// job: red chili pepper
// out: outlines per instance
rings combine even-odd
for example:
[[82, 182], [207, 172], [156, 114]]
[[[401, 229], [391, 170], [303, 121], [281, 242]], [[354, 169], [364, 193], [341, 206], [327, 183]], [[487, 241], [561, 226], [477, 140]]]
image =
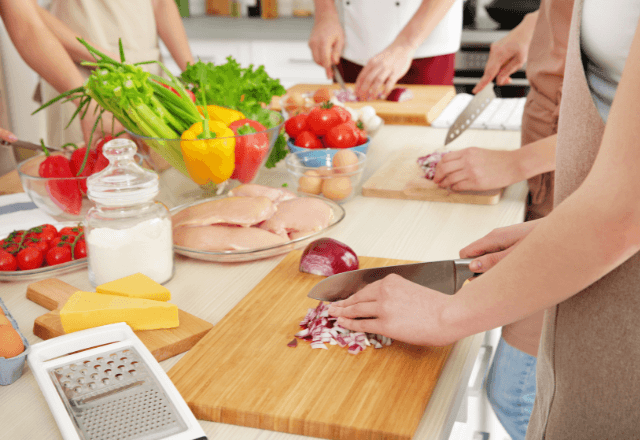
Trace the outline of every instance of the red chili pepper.
[[70, 178], [67, 180], [54, 180], [46, 182], [46, 188], [48, 193], [55, 204], [65, 212], [74, 215], [79, 215], [81, 210], [82, 198], [80, 190], [75, 180], [71, 180], [75, 177], [71, 171], [70, 162], [67, 158], [61, 155], [51, 155], [42, 142], [42, 147], [47, 157], [40, 165], [39, 170], [39, 176], [47, 178]]

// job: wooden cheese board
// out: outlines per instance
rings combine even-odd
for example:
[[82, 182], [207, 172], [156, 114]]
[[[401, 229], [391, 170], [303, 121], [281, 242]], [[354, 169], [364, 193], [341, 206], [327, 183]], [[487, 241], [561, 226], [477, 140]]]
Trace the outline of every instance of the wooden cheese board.
[[[260, 283], [169, 371], [169, 376], [197, 418], [212, 421], [315, 437], [335, 439], [412, 439], [452, 347], [418, 347], [394, 341], [391, 345], [380, 349], [368, 348], [356, 355], [349, 354], [346, 348], [329, 345], [327, 350], [311, 349], [308, 341], [299, 341], [296, 348], [288, 347], [308, 309], [318, 306], [318, 301], [308, 298], [305, 294], [324, 277], [303, 273], [298, 270], [301, 251], [291, 251]], [[361, 268], [409, 263], [401, 260], [360, 257]]]
[[[456, 93], [454, 86], [424, 85], [401, 85], [413, 91], [413, 99], [403, 102], [392, 102], [384, 100], [375, 100], [364, 102], [349, 102], [344, 105], [357, 109], [367, 105], [371, 106], [376, 110], [376, 114], [382, 118], [386, 124], [407, 125], [418, 125], [429, 126], [440, 114], [453, 98]], [[304, 93], [312, 93], [321, 87], [336, 90], [340, 88], [337, 84], [326, 85], [316, 84], [297, 84], [287, 90], [288, 94], [293, 92]], [[272, 103], [272, 109], [281, 111], [280, 97], [276, 97]], [[353, 84], [346, 84], [349, 88], [354, 89]]]
[[504, 189], [481, 191], [454, 192], [439, 187], [432, 181], [425, 178], [424, 173], [417, 163], [418, 158], [429, 153], [419, 148], [409, 148], [397, 152], [362, 185], [362, 196], [398, 199], [458, 203], [490, 205], [498, 203], [502, 196]]
[[[165, 329], [138, 331], [134, 332], [159, 362], [165, 360], [190, 349], [205, 335], [213, 328], [212, 324], [179, 309], [179, 326], [171, 329]], [[45, 340], [65, 334], [60, 319], [60, 310], [71, 295], [79, 289], [55, 278], [50, 278], [28, 284], [26, 298], [52, 311], [35, 319], [33, 332], [37, 336]]]

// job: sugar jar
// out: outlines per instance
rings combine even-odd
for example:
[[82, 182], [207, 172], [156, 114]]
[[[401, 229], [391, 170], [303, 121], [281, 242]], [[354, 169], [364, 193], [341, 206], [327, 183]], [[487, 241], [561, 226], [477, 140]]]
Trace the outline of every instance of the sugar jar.
[[135, 143], [127, 139], [114, 139], [103, 146], [103, 153], [109, 161], [109, 165], [102, 171], [87, 178], [87, 194], [89, 199], [95, 202], [95, 206], [88, 211], [84, 221], [87, 249], [89, 280], [95, 286], [136, 273], [141, 273], [160, 283], [164, 283], [172, 278], [174, 270], [174, 259], [171, 222], [170, 214], [165, 205], [154, 200], [159, 191], [159, 179], [158, 175], [139, 166], [135, 160], [137, 148]]

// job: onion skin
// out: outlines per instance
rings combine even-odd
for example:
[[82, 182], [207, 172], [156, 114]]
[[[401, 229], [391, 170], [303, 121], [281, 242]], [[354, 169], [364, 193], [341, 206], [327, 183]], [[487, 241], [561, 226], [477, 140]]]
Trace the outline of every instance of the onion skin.
[[308, 244], [304, 250], [301, 258], [299, 268], [300, 272], [324, 276], [329, 276], [353, 270], [359, 269], [359, 261], [357, 256], [353, 250], [345, 244], [330, 238], [320, 238]]

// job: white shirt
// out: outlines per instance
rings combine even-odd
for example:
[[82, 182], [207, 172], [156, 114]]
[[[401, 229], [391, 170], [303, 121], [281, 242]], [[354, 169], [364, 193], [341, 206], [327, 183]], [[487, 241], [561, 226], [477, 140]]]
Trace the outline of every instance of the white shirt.
[[[414, 15], [421, 4], [423, 0], [337, 0], [341, 9], [343, 25], [345, 32], [345, 46], [342, 56], [346, 59], [357, 64], [364, 65], [374, 56], [389, 46]], [[451, 8], [414, 54], [414, 58], [424, 58], [453, 53], [457, 52], [460, 46], [463, 21], [462, 6], [463, 0], [456, 0]]]

